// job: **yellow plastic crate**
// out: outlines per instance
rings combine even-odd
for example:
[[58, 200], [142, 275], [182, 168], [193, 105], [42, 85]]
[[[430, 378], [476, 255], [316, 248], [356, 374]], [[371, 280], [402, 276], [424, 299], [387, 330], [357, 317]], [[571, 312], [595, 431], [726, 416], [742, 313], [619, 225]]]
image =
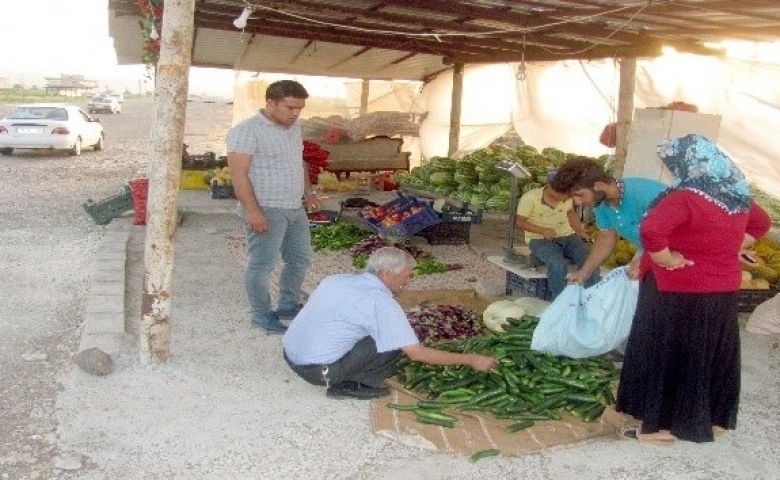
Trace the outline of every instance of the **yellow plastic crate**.
[[182, 170], [179, 185], [179, 190], [209, 190], [209, 186], [203, 178], [203, 174], [208, 170]]

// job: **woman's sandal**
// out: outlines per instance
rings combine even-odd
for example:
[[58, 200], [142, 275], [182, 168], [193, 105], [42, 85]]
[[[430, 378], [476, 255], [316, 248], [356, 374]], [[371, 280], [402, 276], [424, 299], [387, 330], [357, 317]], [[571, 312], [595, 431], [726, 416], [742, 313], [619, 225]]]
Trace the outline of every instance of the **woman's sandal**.
[[652, 434], [641, 434], [637, 428], [625, 430], [620, 432], [620, 436], [625, 439], [636, 440], [642, 443], [659, 446], [672, 446], [677, 440], [673, 438], [663, 438], [653, 437]]

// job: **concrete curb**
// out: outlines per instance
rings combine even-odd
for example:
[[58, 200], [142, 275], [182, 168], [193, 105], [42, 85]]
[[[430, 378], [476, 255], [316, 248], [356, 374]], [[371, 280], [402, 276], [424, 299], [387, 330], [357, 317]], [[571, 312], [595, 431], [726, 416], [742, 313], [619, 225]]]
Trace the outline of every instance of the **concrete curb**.
[[[118, 219], [106, 227], [104, 236], [98, 244], [87, 301], [84, 324], [78, 349], [79, 353], [94, 347], [99, 349], [116, 360], [121, 353], [134, 350], [134, 338], [126, 331], [125, 304], [127, 248], [132, 226], [128, 223]], [[180, 193], [180, 212], [186, 216], [187, 213], [211, 214], [235, 214], [236, 200], [213, 200], [202, 192], [187, 192]]]
[[125, 330], [126, 252], [129, 232], [127, 228], [109, 229], [98, 245], [91, 279], [90, 292], [88, 296], [83, 330], [79, 347], [79, 352], [95, 347], [116, 358], [126, 343], [132, 340]]

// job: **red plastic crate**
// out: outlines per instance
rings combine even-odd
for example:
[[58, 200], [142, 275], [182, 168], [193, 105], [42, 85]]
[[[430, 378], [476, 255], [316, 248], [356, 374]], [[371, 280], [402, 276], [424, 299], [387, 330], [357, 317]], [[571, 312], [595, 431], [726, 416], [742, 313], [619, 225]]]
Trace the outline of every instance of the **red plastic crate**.
[[134, 214], [134, 225], [145, 225], [147, 217], [147, 205], [149, 182], [148, 178], [138, 178], [130, 181], [130, 187], [133, 204]]

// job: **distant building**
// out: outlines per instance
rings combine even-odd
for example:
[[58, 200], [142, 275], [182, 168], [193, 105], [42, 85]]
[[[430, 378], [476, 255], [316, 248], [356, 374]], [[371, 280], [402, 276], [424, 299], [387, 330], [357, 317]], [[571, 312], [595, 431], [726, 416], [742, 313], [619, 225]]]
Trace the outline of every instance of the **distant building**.
[[57, 95], [77, 97], [94, 94], [98, 87], [98, 81], [87, 79], [82, 75], [69, 75], [61, 74], [60, 77], [45, 77], [46, 83], [45, 90], [52, 95]]
[[0, 89], [6, 89], [11, 87], [9, 80], [6, 77], [2, 76], [0, 76]]

